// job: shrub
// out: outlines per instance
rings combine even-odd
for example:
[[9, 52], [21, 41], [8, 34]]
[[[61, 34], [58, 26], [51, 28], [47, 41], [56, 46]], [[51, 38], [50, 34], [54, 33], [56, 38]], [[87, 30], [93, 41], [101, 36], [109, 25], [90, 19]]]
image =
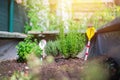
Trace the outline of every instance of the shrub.
[[76, 33], [77, 32], [69, 32], [66, 37], [66, 41], [65, 39], [67, 46], [66, 44], [67, 48], [67, 54], [69, 54], [68, 57], [76, 57], [76, 56], [78, 53], [79, 52], [83, 49], [84, 45], [84, 39], [85, 39], [84, 35]]
[[17, 45], [16, 49], [17, 47], [18, 57], [19, 55], [18, 61], [22, 62], [27, 61], [27, 56], [28, 58], [29, 54], [34, 53], [38, 56], [40, 56], [42, 51], [37, 44], [37, 40], [35, 39], [36, 40], [32, 41], [33, 36], [28, 36], [28, 37], [24, 39], [25, 40], [21, 42]]
[[60, 45], [58, 40], [54, 41], [48, 41], [46, 47], [45, 46], [45, 51], [47, 55], [57, 56], [59, 53], [59, 46], [60, 48], [59, 44]]
[[58, 39], [60, 40], [60, 51], [64, 56], [64, 57], [68, 58], [71, 57], [76, 57], [76, 55], [77, 55], [79, 51], [81, 51], [85, 44], [85, 35], [81, 33], [79, 33], [78, 28], [75, 24], [71, 23], [70, 22], [69, 30], [67, 34], [65, 35], [64, 31], [64, 27], [62, 25], [60, 28], [60, 34]]

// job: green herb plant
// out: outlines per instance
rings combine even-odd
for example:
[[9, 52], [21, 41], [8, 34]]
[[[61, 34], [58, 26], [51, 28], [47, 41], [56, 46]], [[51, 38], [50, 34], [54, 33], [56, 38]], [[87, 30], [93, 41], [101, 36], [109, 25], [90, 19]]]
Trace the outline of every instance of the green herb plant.
[[18, 56], [19, 56], [18, 61], [21, 62], [27, 61], [27, 57], [29, 57], [29, 54], [33, 53], [37, 55], [37, 56], [41, 56], [42, 51], [38, 45], [36, 38], [33, 42], [32, 38], [33, 40], [33, 36], [29, 35], [26, 39], [25, 37], [25, 40], [19, 43], [16, 48], [17, 48]]
[[64, 27], [65, 26], [61, 26], [60, 28], [60, 32], [58, 40], [60, 40], [60, 54], [61, 52], [64, 56], [64, 57], [68, 58], [72, 57], [72, 58], [76, 57], [76, 56], [78, 53], [79, 52], [82, 50], [85, 44], [85, 35], [79, 32], [79, 30], [77, 26], [72, 22], [71, 21], [69, 25], [69, 29], [67, 33], [68, 34], [65, 34]]
[[45, 51], [47, 55], [58, 56], [59, 55], [60, 43], [57, 39], [56, 41], [48, 41], [46, 47], [45, 46]]

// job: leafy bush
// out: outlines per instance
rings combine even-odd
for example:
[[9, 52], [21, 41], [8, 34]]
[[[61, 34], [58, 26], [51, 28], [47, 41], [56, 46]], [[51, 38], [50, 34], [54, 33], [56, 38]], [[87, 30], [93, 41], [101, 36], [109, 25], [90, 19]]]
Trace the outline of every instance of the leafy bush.
[[17, 48], [17, 51], [19, 56], [18, 61], [22, 62], [26, 61], [28, 56], [30, 55], [28, 54], [34, 53], [38, 56], [41, 56], [41, 53], [42, 51], [37, 44], [37, 40], [34, 40], [34, 43], [32, 40], [33, 36], [27, 36], [29, 37], [25, 38], [25, 40], [19, 43], [16, 48]]
[[58, 40], [54, 41], [48, 41], [46, 46], [45, 49], [46, 54], [56, 56], [59, 54], [59, 50], [60, 44]]
[[[56, 19], [57, 17], [50, 12], [50, 7], [47, 3], [47, 0], [45, 3], [45, 0], [35, 0], [37, 1], [31, 0], [23, 0], [23, 4], [25, 7], [28, 13], [27, 15], [28, 15], [30, 22], [30, 26], [29, 26], [30, 28], [31, 26], [31, 30], [35, 31], [39, 31], [50, 30], [54, 30], [58, 27], [56, 26], [57, 24], [57, 20]], [[28, 28], [27, 26], [24, 27], [27, 27]], [[30, 29], [28, 29], [29, 31]]]
[[67, 34], [65, 35], [64, 31], [64, 27], [62, 25], [60, 28], [60, 34], [58, 39], [60, 40], [60, 52], [67, 58], [72, 57], [76, 57], [76, 55], [77, 55], [79, 51], [81, 51], [85, 44], [85, 35], [78, 32], [78, 27], [76, 26], [72, 23], [70, 23], [69, 30]]
[[25, 28], [25, 32], [27, 35], [28, 31], [29, 31], [33, 28], [28, 24], [26, 24], [24, 28]]

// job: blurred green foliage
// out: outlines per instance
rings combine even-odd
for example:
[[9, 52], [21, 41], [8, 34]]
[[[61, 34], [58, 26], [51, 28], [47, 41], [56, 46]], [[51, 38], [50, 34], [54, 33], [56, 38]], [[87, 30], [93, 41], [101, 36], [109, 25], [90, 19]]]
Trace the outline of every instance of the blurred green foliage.
[[[96, 29], [97, 29], [104, 25], [107, 23], [113, 20], [113, 19], [115, 19], [116, 17], [120, 17], [120, 6], [113, 6], [113, 7], [108, 7], [103, 9], [102, 11], [101, 10], [99, 11], [99, 10], [95, 12], [94, 14], [90, 17], [90, 19], [88, 19], [88, 23], [92, 23]], [[101, 12], [100, 11], [101, 11]]]
[[91, 24], [97, 29], [98, 29], [109, 22], [113, 20], [117, 17], [120, 17], [120, 6], [112, 5], [114, 6], [110, 7], [105, 6], [103, 7], [104, 8], [98, 9], [94, 12], [90, 14], [86, 14], [86, 15], [78, 17], [79, 21], [78, 20], [78, 25], [81, 26], [81, 27], [85, 32], [87, 27], [90, 23]]
[[96, 60], [92, 60], [92, 61], [85, 62], [87, 63], [84, 65], [83, 75], [84, 73], [84, 80], [109, 80], [109, 71], [106, 67], [105, 68], [103, 64]]
[[25, 76], [25, 73], [23, 72], [19, 72], [18, 71], [14, 72], [15, 73], [11, 76], [10, 80], [31, 80], [31, 76]]
[[27, 14], [30, 21], [29, 20], [29, 24], [27, 24], [27, 27], [31, 27], [31, 30], [38, 31], [42, 31], [46, 29], [48, 25], [48, 18], [49, 8], [46, 4], [46, 7], [43, 0], [35, 0], [37, 1], [31, 0], [25, 0], [24, 2], [23, 0], [23, 5], [24, 5], [26, 9], [28, 14]]
[[[50, 30], [50, 31], [55, 30], [59, 30], [59, 27], [60, 17], [59, 17], [54, 13], [51, 12], [50, 7], [51, 6], [47, 5], [45, 6], [44, 4], [44, 0], [35, 0], [37, 1], [31, 0], [25, 0], [24, 2], [23, 0], [23, 5], [25, 6], [28, 13], [28, 16], [30, 20], [30, 24], [26, 24], [28, 25], [24, 27], [27, 27], [25, 32], [27, 32], [29, 30], [37, 31], [41, 31]], [[100, 9], [96, 9], [96, 11], [89, 14], [84, 15], [82, 16], [78, 16], [78, 21], [74, 22], [76, 21], [72, 18], [71, 20], [75, 23], [77, 27], [83, 29], [81, 30], [86, 31], [86, 29], [89, 23], [90, 24], [91, 24], [97, 29], [109, 22], [113, 20], [115, 17], [119, 17], [120, 15], [120, 6], [112, 5], [114, 6], [105, 6], [104, 4], [100, 4], [102, 7]], [[31, 28], [31, 29], [29, 28], [30, 26]], [[47, 2], [45, 3], [47, 4]], [[68, 22], [69, 24], [69, 21]]]
[[27, 35], [28, 31], [31, 31], [32, 27], [27, 23], [24, 28], [25, 28], [24, 34], [25, 32]]

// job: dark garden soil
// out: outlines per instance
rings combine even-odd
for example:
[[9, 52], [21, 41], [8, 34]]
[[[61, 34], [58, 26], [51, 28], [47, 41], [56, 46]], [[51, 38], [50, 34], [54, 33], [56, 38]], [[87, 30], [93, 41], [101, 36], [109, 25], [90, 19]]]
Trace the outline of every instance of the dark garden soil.
[[12, 76], [13, 73], [17, 71], [24, 72], [28, 71], [28, 67], [26, 63], [19, 63], [15, 60], [6, 60], [8, 61], [4, 61], [0, 62], [0, 80], [2, 80], [11, 76]]
[[[58, 58], [60, 59], [55, 59], [55, 62], [48, 64], [42, 66], [40, 70], [40, 72], [37, 77], [39, 77], [40, 80], [54, 80], [52, 79], [57, 80], [67, 80], [65, 79], [70, 80], [80, 80], [81, 76], [80, 74], [82, 67], [82, 61], [83, 63], [82, 59], [74, 58], [76, 59], [70, 59]], [[28, 68], [27, 63], [19, 63], [15, 60], [11, 60], [7, 61], [4, 61], [0, 62], [0, 80], [4, 79], [4, 78], [12, 76], [12, 74], [16, 71], [20, 71], [24, 72], [29, 71]]]
[[[55, 59], [55, 61], [51, 63], [45, 64], [40, 68], [39, 73], [36, 74], [38, 75], [34, 75], [40, 79], [37, 80], [84, 80], [83, 77], [84, 77], [82, 73], [83, 73], [84, 69], [83, 64], [84, 66], [84, 61], [81, 59], [77, 58], [71, 59], [70, 59], [59, 58]], [[15, 60], [11, 60], [7, 61], [4, 61], [0, 62], [0, 80], [3, 80], [3, 78], [9, 77], [16, 71], [28, 72], [28, 71], [30, 72], [31, 70], [28, 70], [29, 68], [27, 64], [28, 63], [19, 63]], [[114, 80], [114, 79], [109, 79], [110, 80]], [[117, 80], [119, 79], [115, 79], [116, 80]], [[100, 78], [99, 80], [101, 80]]]
[[71, 59], [67, 59], [59, 58], [61, 59], [56, 59], [54, 63], [46, 65], [43, 66], [40, 72], [41, 78], [41, 80], [82, 80], [82, 75], [80, 73], [82, 72], [83, 66], [82, 68], [83, 63], [83, 60], [78, 58]]

